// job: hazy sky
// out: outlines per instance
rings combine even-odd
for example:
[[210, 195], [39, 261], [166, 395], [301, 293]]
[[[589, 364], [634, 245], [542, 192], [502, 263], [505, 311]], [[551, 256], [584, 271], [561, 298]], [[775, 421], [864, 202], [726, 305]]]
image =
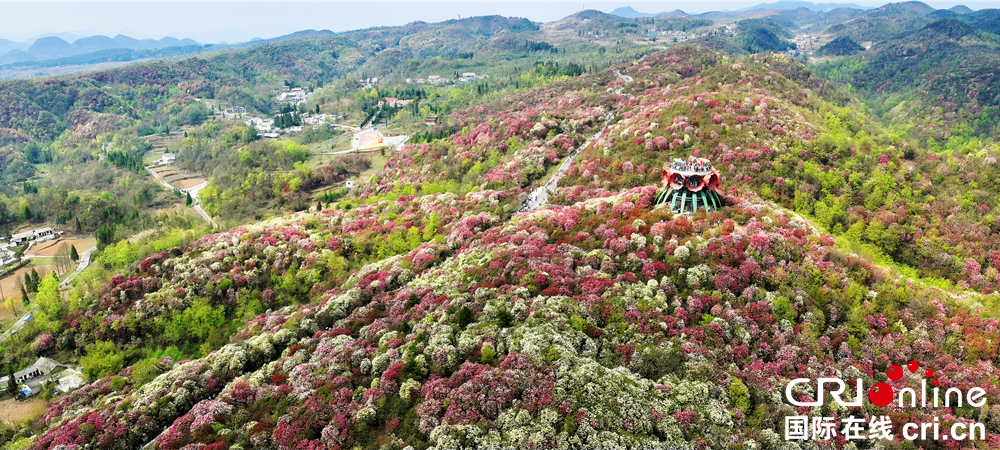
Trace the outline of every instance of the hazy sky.
[[[652, 13], [680, 9], [692, 13], [728, 9], [733, 10], [776, 0], [711, 0], [696, 2], [602, 2], [556, 1], [540, 2], [527, 0], [502, 2], [468, 1], [427, 2], [423, 1], [313, 2], [255, 2], [237, 1], [204, 3], [166, 2], [12, 2], [0, 0], [0, 38], [19, 41], [47, 34], [68, 33], [64, 38], [72, 42], [73, 36], [108, 35], [124, 34], [136, 38], [159, 38], [165, 36], [194, 39], [204, 43], [247, 41], [255, 37], [270, 38], [305, 29], [324, 29], [342, 31], [379, 26], [401, 25], [414, 21], [432, 22], [461, 17], [495, 14], [522, 17], [541, 22], [556, 20], [585, 8], [608, 12], [621, 6], [631, 6], [639, 11]], [[975, 9], [1000, 7], [999, 0], [994, 2], [926, 1], [937, 9], [963, 4]], [[883, 1], [838, 1], [876, 7], [887, 2]]]

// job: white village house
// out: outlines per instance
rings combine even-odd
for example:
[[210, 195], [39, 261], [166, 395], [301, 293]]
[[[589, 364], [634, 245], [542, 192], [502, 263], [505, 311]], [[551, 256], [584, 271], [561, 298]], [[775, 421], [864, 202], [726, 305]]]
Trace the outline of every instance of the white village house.
[[40, 241], [45, 240], [52, 239], [60, 235], [51, 228], [46, 227], [40, 229], [22, 232], [12, 235], [10, 241], [10, 246], [20, 246], [32, 240]]
[[56, 237], [56, 234], [53, 229], [46, 227], [47, 228], [38, 229], [33, 232], [33, 236], [34, 240], [39, 240], [37, 241], [52, 239]]
[[9, 243], [13, 246], [17, 246], [22, 245], [28, 242], [34, 235], [34, 231], [27, 231], [12, 235]]
[[[22, 394], [29, 396], [40, 391], [43, 384], [50, 381], [58, 383], [56, 389], [63, 393], [67, 393], [84, 385], [85, 381], [78, 370], [71, 369], [55, 360], [40, 356], [37, 361], [30, 366], [20, 371], [14, 373], [15, 383], [22, 384], [28, 389], [21, 389]], [[9, 377], [0, 377], [0, 386], [6, 387]], [[53, 373], [60, 368], [67, 369], [57, 374]]]
[[174, 163], [176, 160], [176, 154], [174, 153], [166, 152], [161, 155], [161, 158], [157, 160], [150, 163], [148, 167], [158, 167], [160, 166]]

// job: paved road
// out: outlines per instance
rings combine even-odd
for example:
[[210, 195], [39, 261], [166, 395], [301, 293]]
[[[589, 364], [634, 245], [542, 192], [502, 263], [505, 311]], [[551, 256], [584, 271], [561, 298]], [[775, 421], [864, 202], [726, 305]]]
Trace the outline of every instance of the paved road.
[[145, 167], [146, 171], [152, 175], [157, 182], [166, 188], [172, 191], [177, 189], [173, 187], [173, 186], [166, 182], [154, 171], [150, 167]]
[[[623, 74], [616, 69], [614, 73], [618, 79], [622, 80], [625, 85], [629, 84], [633, 81], [632, 77]], [[634, 95], [625, 93], [623, 88], [619, 88], [614, 91], [615, 94], [623, 96], [629, 99], [635, 99]]]
[[630, 83], [633, 81], [632, 77], [622, 74], [619, 70], [615, 69], [614, 74], [626, 84]]
[[[208, 182], [207, 181], [187, 189], [180, 189], [180, 193], [190, 193], [193, 201], [193, 207], [198, 214], [215, 228], [219, 227], [217, 223], [204, 211], [200, 205], [200, 200], [197, 195], [199, 191], [207, 186]], [[154, 171], [147, 167], [146, 170], [156, 179], [159, 184], [172, 191], [178, 190], [178, 189], [166, 182]]]
[[[598, 138], [603, 133], [614, 117], [614, 112], [612, 111], [605, 114], [605, 126], [599, 131], [578, 147], [571, 151], [570, 155], [562, 162], [558, 170], [546, 184], [535, 189], [530, 193], [528, 199], [517, 213], [522, 213], [536, 210], [545, 205], [550, 194], [555, 192], [558, 182], [575, 159], [579, 150], [581, 150]], [[617, 68], [614, 72], [615, 76], [626, 84], [633, 82], [632, 77], [622, 74]], [[634, 99], [633, 95], [624, 93], [623, 88], [616, 89], [614, 94], [623, 96], [627, 98]]]
[[0, 336], [0, 342], [6, 341], [9, 337], [11, 335], [18, 332], [24, 325], [30, 322], [30, 318], [34, 312], [39, 306], [35, 305], [20, 319]]
[[188, 193], [191, 195], [193, 202], [193, 207], [198, 214], [215, 228], [219, 227], [217, 223], [207, 214], [200, 205], [200, 199], [198, 196], [198, 192], [209, 185], [207, 181], [192, 187], [186, 190], [181, 190], [182, 193]]
[[76, 276], [88, 267], [92, 253], [96, 251], [96, 247], [94, 247], [85, 251], [81, 256], [80, 262], [76, 270], [65, 280], [61, 282], [59, 288], [62, 289], [68, 287], [70, 283], [74, 280]]
[[371, 117], [366, 123], [361, 126], [361, 129], [365, 129], [370, 128], [373, 121], [381, 114], [382, 110], [382, 106], [380, 103], [378, 106], [378, 112]]
[[361, 128], [338, 124], [332, 124], [333, 127], [337, 127], [347, 129], [354, 132], [360, 132]]

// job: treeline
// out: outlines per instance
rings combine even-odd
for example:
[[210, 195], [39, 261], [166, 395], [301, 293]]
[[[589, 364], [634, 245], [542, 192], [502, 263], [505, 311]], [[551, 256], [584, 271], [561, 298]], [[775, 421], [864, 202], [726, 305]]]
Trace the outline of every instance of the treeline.
[[123, 150], [114, 149], [106, 151], [105, 158], [117, 167], [136, 172], [140, 172], [143, 170], [144, 166], [142, 159], [142, 154], [137, 154]]
[[[16, 197], [0, 194], [0, 234], [9, 233], [23, 223], [43, 224], [51, 223], [78, 231], [93, 232], [102, 226], [115, 225], [124, 233], [155, 223], [155, 218], [144, 212], [157, 205], [166, 205], [173, 200], [170, 193], [165, 192], [146, 177], [131, 173], [119, 173], [119, 180], [126, 180], [125, 186], [112, 187], [101, 183], [106, 189], [69, 190], [64, 186], [53, 186], [42, 188], [34, 188], [28, 193], [21, 193]], [[102, 169], [96, 162], [85, 166], [91, 174]]]
[[575, 77], [581, 75], [587, 71], [583, 65], [571, 62], [570, 63], [560, 64], [559, 62], [549, 61], [543, 62], [536, 62], [534, 66], [534, 71], [539, 75], [548, 77], [559, 76], [566, 76]]
[[557, 53], [560, 51], [556, 47], [546, 42], [535, 42], [526, 40], [522, 47], [524, 51], [529, 52], [544, 52]]
[[696, 18], [673, 18], [664, 20], [662, 19], [657, 19], [655, 23], [656, 29], [659, 31], [681, 31], [685, 32], [693, 30], [697, 28], [713, 25], [713, 21], [708, 19]]
[[474, 56], [474, 52], [452, 52], [454, 53], [449, 53], [442, 55], [442, 57], [449, 60], [460, 59], [472, 59]]
[[370, 165], [366, 158], [360, 160], [354, 155], [342, 157], [333, 163], [312, 169], [304, 163], [310, 155], [306, 146], [290, 141], [256, 141], [243, 145], [238, 152], [220, 152], [212, 139], [199, 135], [189, 140], [177, 152], [186, 159], [199, 159], [214, 169], [206, 174], [212, 183], [200, 192], [203, 207], [211, 214], [225, 223], [237, 224], [261, 219], [271, 214], [289, 210], [300, 211], [312, 206], [312, 191], [342, 181], [346, 178], [366, 170]]
[[298, 112], [292, 112], [284, 113], [274, 116], [274, 126], [278, 128], [288, 128], [294, 126], [301, 126], [303, 122], [301, 116]]
[[409, 100], [419, 100], [429, 98], [426, 90], [422, 88], [406, 86], [401, 88], [397, 87], [380, 88], [379, 93], [381, 97], [385, 97]]
[[433, 129], [415, 134], [410, 140], [411, 143], [427, 143], [453, 135], [458, 130], [448, 127], [435, 127]]

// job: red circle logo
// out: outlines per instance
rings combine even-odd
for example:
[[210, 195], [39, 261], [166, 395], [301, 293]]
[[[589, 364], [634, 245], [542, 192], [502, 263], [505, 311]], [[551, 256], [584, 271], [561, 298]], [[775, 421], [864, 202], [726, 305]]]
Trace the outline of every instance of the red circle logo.
[[868, 395], [871, 402], [875, 405], [880, 407], [884, 407], [889, 405], [894, 397], [894, 393], [892, 387], [885, 383], [878, 383], [870, 388]]

